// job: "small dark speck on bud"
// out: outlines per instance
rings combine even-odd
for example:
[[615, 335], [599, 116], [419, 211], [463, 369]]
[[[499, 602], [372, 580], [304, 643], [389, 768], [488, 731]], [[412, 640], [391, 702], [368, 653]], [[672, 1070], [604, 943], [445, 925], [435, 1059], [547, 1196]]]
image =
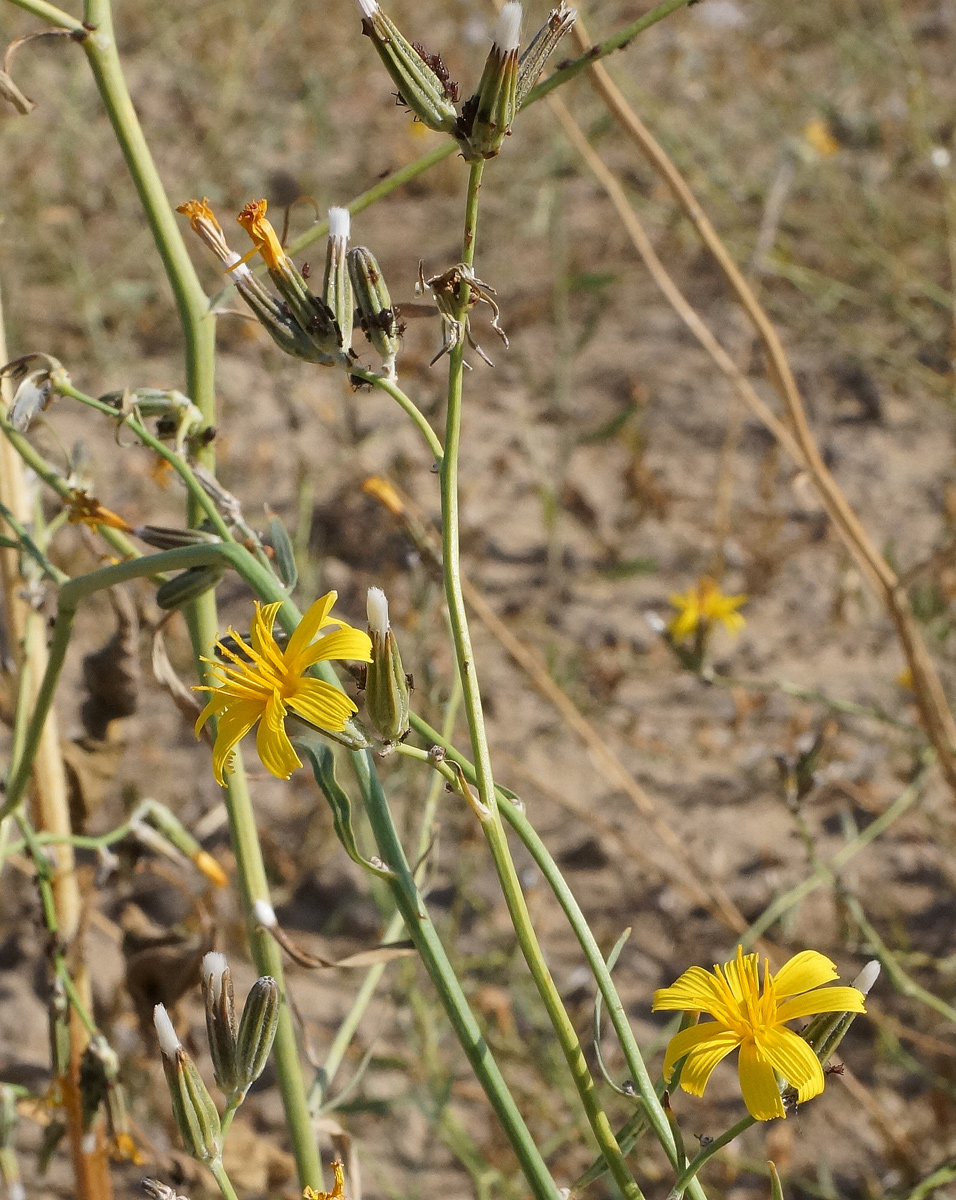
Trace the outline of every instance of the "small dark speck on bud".
[[709, 1135], [696, 1135], [697, 1140], [702, 1148], [705, 1148], [713, 1143], [713, 1137]]

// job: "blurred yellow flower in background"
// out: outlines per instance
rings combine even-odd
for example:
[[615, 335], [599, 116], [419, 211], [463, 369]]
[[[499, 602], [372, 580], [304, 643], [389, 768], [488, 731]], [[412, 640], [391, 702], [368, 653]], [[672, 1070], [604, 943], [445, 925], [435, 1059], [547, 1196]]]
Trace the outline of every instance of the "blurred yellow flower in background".
[[745, 619], [736, 610], [748, 600], [745, 594], [729, 596], [724, 594], [715, 580], [708, 576], [702, 576], [697, 585], [683, 594], [676, 593], [669, 596], [669, 603], [679, 611], [668, 624], [667, 629], [675, 641], [681, 641], [697, 631], [700, 626], [707, 627], [714, 623], [721, 623], [732, 633], [737, 633], [745, 626]]
[[[371, 644], [368, 635], [329, 615], [338, 595], [333, 590], [315, 602], [304, 615], [283, 652], [271, 632], [281, 603], [257, 604], [251, 627], [251, 645], [245, 644], [231, 627], [227, 633], [241, 646], [245, 659], [218, 640], [217, 649], [232, 665], [204, 657], [217, 683], [194, 688], [212, 694], [196, 723], [196, 735], [212, 716], [218, 721], [213, 752], [214, 775], [221, 786], [236, 743], [258, 722], [257, 752], [264, 766], [275, 776], [286, 780], [301, 763], [283, 726], [288, 711], [321, 730], [341, 731], [357, 708], [343, 692], [327, 682], [304, 675], [308, 668], [318, 662], [338, 659], [371, 662]], [[340, 628], [314, 640], [321, 630], [331, 624]]]
[[704, 1011], [716, 1019], [688, 1027], [675, 1035], [667, 1047], [663, 1071], [665, 1082], [669, 1082], [678, 1061], [685, 1058], [679, 1085], [693, 1095], [701, 1096], [716, 1064], [739, 1046], [738, 1074], [744, 1102], [755, 1120], [768, 1120], [786, 1115], [776, 1073], [797, 1090], [798, 1103], [806, 1101], [824, 1091], [824, 1069], [809, 1044], [786, 1026], [786, 1022], [824, 1012], [865, 1012], [863, 993], [854, 987], [821, 987], [838, 977], [835, 964], [819, 952], [808, 950], [795, 955], [774, 975], [765, 959], [761, 989], [757, 954], [745, 954], [739, 945], [735, 959], [708, 972], [699, 966], [691, 967], [670, 987], [655, 991], [652, 1010]]

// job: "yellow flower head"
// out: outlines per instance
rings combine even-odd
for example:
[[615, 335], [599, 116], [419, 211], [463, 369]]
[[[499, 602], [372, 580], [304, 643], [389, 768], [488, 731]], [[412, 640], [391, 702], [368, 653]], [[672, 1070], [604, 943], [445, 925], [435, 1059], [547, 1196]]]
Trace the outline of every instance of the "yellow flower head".
[[743, 594], [732, 596], [723, 595], [717, 582], [708, 576], [702, 576], [697, 585], [684, 594], [672, 594], [668, 601], [679, 611], [668, 624], [668, 630], [675, 641], [681, 641], [696, 631], [699, 625], [706, 627], [715, 622], [721, 623], [732, 633], [737, 633], [745, 624], [744, 618], [736, 610], [746, 602], [747, 597]]
[[827, 1012], [865, 1012], [863, 994], [855, 987], [831, 987], [816, 991], [839, 976], [833, 963], [817, 951], [804, 951], [793, 957], [774, 975], [765, 959], [761, 989], [757, 954], [745, 954], [739, 945], [735, 959], [708, 972], [697, 966], [689, 968], [672, 986], [654, 992], [653, 1010], [703, 1011], [715, 1018], [677, 1032], [667, 1047], [663, 1071], [665, 1082], [670, 1080], [677, 1062], [686, 1057], [680, 1077], [681, 1088], [696, 1096], [702, 1095], [715, 1065], [739, 1046], [738, 1074], [744, 1102], [754, 1119], [766, 1120], [786, 1116], [775, 1071], [797, 1090], [797, 1102], [804, 1102], [824, 1091], [824, 1075], [820, 1062], [807, 1042], [785, 1026], [788, 1021]]
[[237, 221], [246, 231], [255, 244], [255, 248], [261, 255], [270, 270], [280, 269], [287, 256], [271, 223], [266, 219], [267, 201], [263, 200], [249, 202], [237, 217]]
[[[284, 728], [284, 718], [289, 711], [321, 729], [336, 732], [343, 730], [356, 705], [335, 686], [304, 674], [316, 662], [340, 659], [371, 662], [371, 644], [368, 635], [329, 615], [338, 594], [330, 592], [309, 607], [283, 652], [271, 632], [281, 604], [256, 605], [251, 631], [251, 645], [244, 645], [234, 630], [227, 631], [243, 648], [245, 659], [219, 641], [216, 648], [232, 665], [205, 658], [217, 683], [196, 688], [211, 695], [196, 724], [196, 735], [213, 715], [218, 721], [213, 753], [214, 776], [222, 786], [235, 744], [258, 722], [257, 752], [265, 768], [278, 778], [287, 779], [301, 763]], [[340, 627], [314, 640], [320, 631], [331, 624]]]

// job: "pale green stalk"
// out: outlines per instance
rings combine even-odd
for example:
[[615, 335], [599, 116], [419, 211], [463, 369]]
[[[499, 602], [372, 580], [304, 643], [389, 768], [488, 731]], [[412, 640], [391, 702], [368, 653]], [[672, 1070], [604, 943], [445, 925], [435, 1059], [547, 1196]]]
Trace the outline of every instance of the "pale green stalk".
[[[522, 807], [500, 794], [498, 810], [518, 836], [540, 869], [571, 925], [594, 976], [622, 1050], [635, 1089], [643, 1104], [643, 1113], [676, 1169], [678, 1161], [678, 1152], [668, 1120], [656, 1088], [650, 1077], [607, 964], [576, 898], [564, 879], [555, 861], [526, 816]], [[456, 750], [449, 739], [412, 712], [409, 721], [418, 734], [429, 743], [441, 746], [446, 752], [446, 757], [457, 762], [469, 782], [474, 783], [477, 778], [474, 765]], [[405, 746], [398, 748], [403, 752], [428, 761], [426, 752]], [[703, 1200], [703, 1193], [696, 1180], [691, 1191], [697, 1200]]]
[[[449, 353], [449, 377], [444, 456], [440, 474], [441, 491], [443, 566], [446, 599], [472, 748], [479, 796], [476, 810], [490, 851], [519, 944], [557, 1036], [591, 1128], [620, 1190], [630, 1200], [642, 1200], [643, 1195], [621, 1152], [608, 1116], [602, 1107], [578, 1037], [541, 951], [499, 814], [476, 667], [460, 580], [458, 465], [460, 447], [465, 340], [463, 335]], [[474, 262], [480, 189], [484, 162], [472, 163], [467, 188], [461, 262], [470, 268]], [[457, 316], [463, 327], [468, 311], [468, 284], [462, 283]]]
[[229, 1178], [225, 1170], [221, 1159], [217, 1159], [208, 1166], [215, 1179], [224, 1200], [238, 1200], [237, 1195]]
[[350, 375], [363, 380], [386, 393], [396, 400], [421, 433], [436, 463], [440, 464], [443, 457], [443, 450], [438, 438], [427, 419], [411, 398], [393, 381], [364, 368], [351, 367]]
[[[381, 963], [369, 968], [345, 1018], [336, 1033], [310, 1092], [310, 1105], [314, 1111], [321, 1109], [350, 1044], [373, 996], [387, 964]], [[414, 854], [416, 883], [418, 883], [426, 865], [424, 859], [430, 843], [432, 828], [442, 788], [442, 777], [436, 773], [432, 777], [421, 816], [418, 839]], [[442, 732], [451, 737], [460, 701], [460, 689], [456, 685], [448, 702]], [[384, 943], [394, 942], [400, 937], [404, 928], [404, 921], [400, 912], [395, 911], [382, 937]]]

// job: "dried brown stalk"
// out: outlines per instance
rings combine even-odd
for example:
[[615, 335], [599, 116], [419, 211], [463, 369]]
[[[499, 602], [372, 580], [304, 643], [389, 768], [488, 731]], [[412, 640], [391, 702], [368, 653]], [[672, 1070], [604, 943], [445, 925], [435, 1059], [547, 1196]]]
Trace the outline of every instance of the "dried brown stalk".
[[[716, 261], [764, 346], [770, 378], [783, 400], [789, 428], [772, 413], [670, 280], [659, 261], [655, 278], [669, 300], [727, 376], [732, 379], [748, 406], [766, 425], [807, 475], [838, 533], [890, 616], [910, 671], [920, 719], [951, 790], [956, 794], [956, 725], [937, 672], [911, 612], [908, 595], [890, 566], [878, 551], [821, 456], [781, 340], [769, 318], [680, 172], [616, 87], [603, 64], [596, 62], [588, 67], [589, 78], [608, 109], [664, 180], [677, 202]], [[643, 248], [651, 245], [618, 184], [617, 190], [631, 216], [625, 223], [637, 249], [651, 266]], [[578, 20], [572, 32], [584, 52], [592, 45], [583, 24]], [[624, 214], [605, 180], [613, 179], [605, 166], [601, 179], [624, 220]], [[575, 144], [583, 152], [580, 129]], [[675, 304], [674, 293], [684, 304]], [[663, 276], [671, 286], [664, 289]]]
[[[24, 596], [25, 582], [19, 571], [19, 556], [15, 550], [0, 547], [0, 575], [7, 634], [16, 665], [17, 678], [23, 678], [35, 698], [47, 664], [43, 618]], [[69, 1077], [62, 1081], [78, 1200], [111, 1200], [112, 1190], [105, 1147], [101, 1136], [92, 1152], [85, 1151], [78, 1080], [80, 1059], [89, 1040], [84, 1027], [71, 1008], [70, 1026], [71, 1044]], [[68, 837], [72, 834], [66, 774], [59, 746], [59, 735], [55, 712], [49, 712], [34, 761], [32, 780], [33, 801], [31, 818], [37, 831]], [[81, 896], [70, 844], [56, 846], [56, 869], [51, 883], [60, 939], [70, 950], [71, 972], [80, 997], [89, 1005], [90, 991], [78, 937], [81, 921]], [[0, 438], [0, 501], [25, 526], [32, 521], [31, 504], [22, 461], [7, 438]], [[0, 362], [8, 362], [2, 308], [0, 299]], [[3, 406], [8, 408], [12, 400], [6, 378], [0, 383]]]

